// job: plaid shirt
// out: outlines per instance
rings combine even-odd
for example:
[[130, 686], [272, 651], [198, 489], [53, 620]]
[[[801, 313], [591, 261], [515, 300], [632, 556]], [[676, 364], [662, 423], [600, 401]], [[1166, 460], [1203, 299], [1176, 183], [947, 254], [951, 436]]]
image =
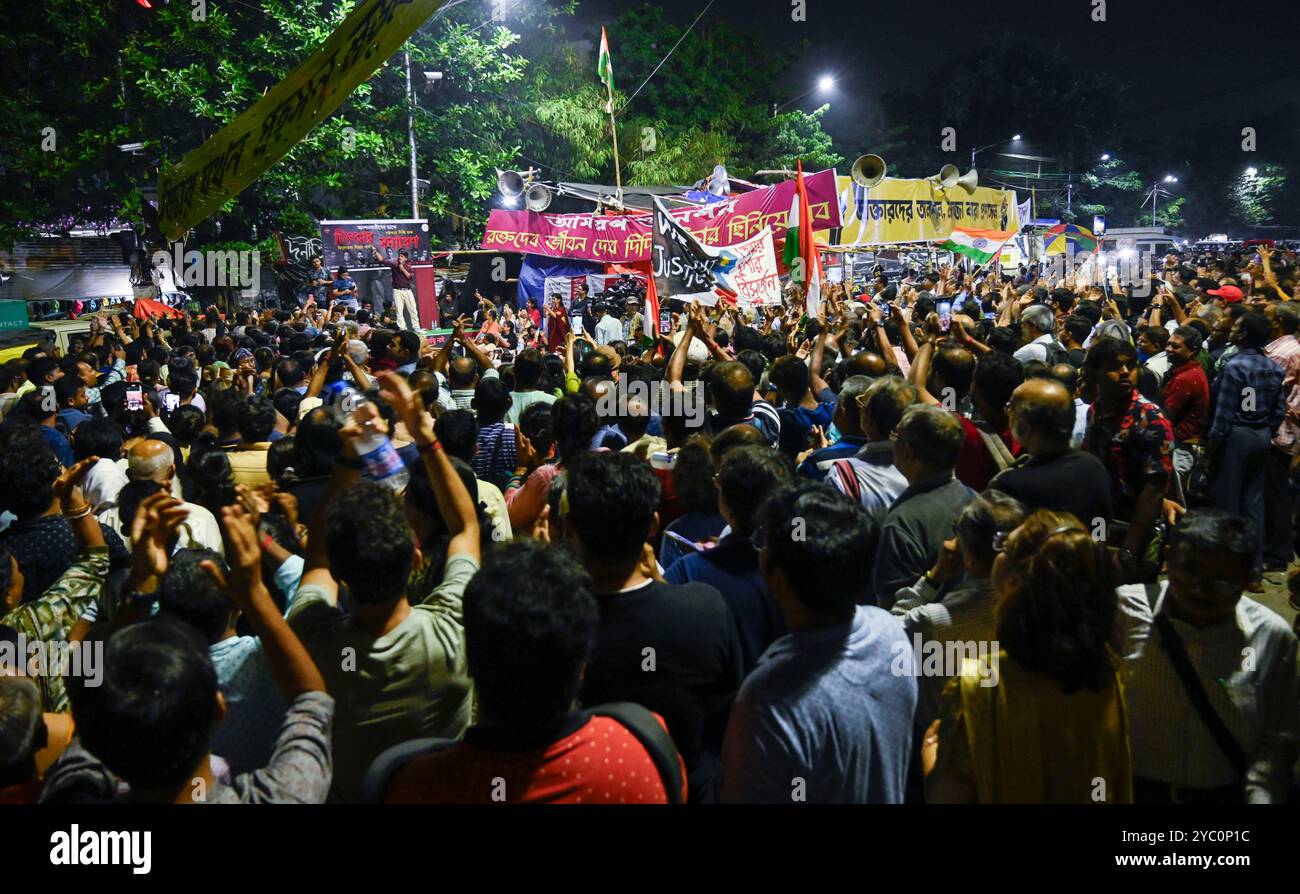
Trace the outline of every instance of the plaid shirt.
[[1300, 448], [1300, 340], [1294, 335], [1284, 335], [1266, 346], [1265, 353], [1271, 360], [1282, 368], [1284, 373], [1283, 388], [1286, 404], [1285, 415], [1273, 441], [1273, 445], [1289, 455], [1295, 455]]
[[1134, 390], [1130, 405], [1118, 418], [1098, 416], [1096, 402], [1090, 407], [1084, 449], [1096, 456], [1106, 467], [1112, 481], [1112, 499], [1115, 519], [1125, 521], [1130, 519], [1140, 492], [1147, 483], [1159, 485], [1163, 490], [1172, 471], [1173, 430], [1168, 418], [1160, 408]]
[[1267, 428], [1276, 433], [1284, 418], [1286, 408], [1283, 370], [1262, 351], [1254, 348], [1237, 351], [1223, 368], [1214, 385], [1212, 422], [1208, 436], [1212, 444], [1222, 443], [1233, 427]]
[[[39, 599], [21, 605], [0, 621], [26, 636], [28, 642], [65, 642], [71, 629], [90, 605], [98, 600], [104, 591], [110, 564], [110, 555], [107, 547], [88, 548]], [[67, 712], [69, 705], [64, 681], [61, 676], [42, 674], [37, 679], [46, 712]]]

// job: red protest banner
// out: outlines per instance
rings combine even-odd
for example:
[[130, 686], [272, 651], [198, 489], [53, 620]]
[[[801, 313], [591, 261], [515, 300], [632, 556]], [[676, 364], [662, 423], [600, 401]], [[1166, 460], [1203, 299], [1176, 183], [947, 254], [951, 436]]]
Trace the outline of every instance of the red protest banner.
[[[589, 214], [546, 214], [498, 209], [492, 210], [482, 244], [483, 248], [613, 263], [643, 262], [651, 258], [653, 214], [604, 216]], [[730, 246], [745, 241], [769, 226], [777, 239], [784, 234], [796, 183], [792, 180], [770, 187], [745, 193], [728, 200], [694, 208], [675, 209], [669, 213], [705, 246]], [[842, 225], [834, 170], [826, 170], [805, 177], [814, 231]]]

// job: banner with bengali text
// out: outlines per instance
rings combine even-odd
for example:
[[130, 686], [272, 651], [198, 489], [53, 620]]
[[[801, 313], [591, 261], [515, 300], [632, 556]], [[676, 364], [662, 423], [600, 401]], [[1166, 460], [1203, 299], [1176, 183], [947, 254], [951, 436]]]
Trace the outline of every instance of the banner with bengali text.
[[[615, 263], [646, 261], [651, 258], [652, 213], [632, 215], [554, 214], [496, 209], [491, 212], [482, 244], [482, 248]], [[769, 227], [776, 238], [784, 236], [796, 183], [792, 180], [704, 206], [674, 209], [669, 214], [705, 246], [729, 246], [746, 241]], [[815, 230], [821, 231], [840, 226], [840, 209], [834, 169], [805, 176]]]
[[842, 229], [838, 244], [867, 246], [917, 242], [943, 242], [955, 228], [1019, 231], [1021, 224], [1020, 212], [1014, 191], [979, 186], [970, 194], [960, 187], [944, 190], [931, 180], [887, 178], [877, 186], [866, 189], [854, 183], [850, 177], [842, 176], [838, 180]]
[[159, 177], [159, 219], [164, 237], [178, 238], [248, 186], [342, 104], [359, 85], [370, 78], [442, 4], [445, 0], [362, 0], [316, 52], [270, 89], [259, 101]]
[[774, 306], [782, 304], [782, 291], [770, 229], [765, 228], [761, 233], [742, 243], [716, 250], [715, 274], [720, 292], [733, 296], [741, 307]]
[[352, 270], [381, 266], [374, 258], [372, 248], [378, 250], [385, 263], [396, 263], [399, 250], [406, 250], [411, 263], [431, 261], [428, 222], [421, 220], [354, 220], [336, 221], [324, 220], [320, 222], [323, 265], [331, 273], [342, 265]]

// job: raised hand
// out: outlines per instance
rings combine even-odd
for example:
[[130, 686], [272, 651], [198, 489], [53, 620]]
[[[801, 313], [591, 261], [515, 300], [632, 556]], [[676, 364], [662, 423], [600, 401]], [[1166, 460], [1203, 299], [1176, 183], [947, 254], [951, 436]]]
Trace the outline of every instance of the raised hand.
[[379, 375], [380, 389], [380, 397], [391, 406], [405, 425], [409, 434], [420, 443], [431, 443], [435, 438], [433, 421], [425, 411], [422, 401], [418, 393], [414, 392], [401, 374], [390, 371]]
[[149, 578], [160, 578], [167, 572], [171, 542], [189, 513], [181, 501], [166, 491], [158, 491], [142, 501], [132, 522], [131, 530], [132, 554], [132, 582], [137, 590]]
[[62, 508], [66, 510], [72, 504], [78, 502], [78, 489], [88, 470], [98, 461], [99, 457], [93, 456], [84, 459], [63, 471], [56, 479], [53, 486], [54, 495], [58, 500]]
[[517, 424], [515, 428], [516, 465], [531, 471], [540, 464], [540, 459], [536, 450]]
[[241, 506], [231, 505], [222, 508], [222, 524], [226, 547], [226, 557], [230, 570], [230, 580], [226, 580], [218, 566], [209, 560], [200, 563], [200, 567], [221, 587], [229, 594], [241, 610], [247, 610], [253, 594], [262, 585], [261, 568], [261, 552], [255, 521]]

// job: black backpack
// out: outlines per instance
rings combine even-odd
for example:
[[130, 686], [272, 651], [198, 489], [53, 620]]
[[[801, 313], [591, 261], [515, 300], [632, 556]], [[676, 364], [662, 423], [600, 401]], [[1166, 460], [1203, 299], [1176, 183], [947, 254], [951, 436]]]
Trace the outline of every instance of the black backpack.
[[1069, 354], [1068, 350], [1056, 339], [1044, 344], [1046, 355], [1046, 363], [1053, 366], [1064, 363], [1070, 363]]

